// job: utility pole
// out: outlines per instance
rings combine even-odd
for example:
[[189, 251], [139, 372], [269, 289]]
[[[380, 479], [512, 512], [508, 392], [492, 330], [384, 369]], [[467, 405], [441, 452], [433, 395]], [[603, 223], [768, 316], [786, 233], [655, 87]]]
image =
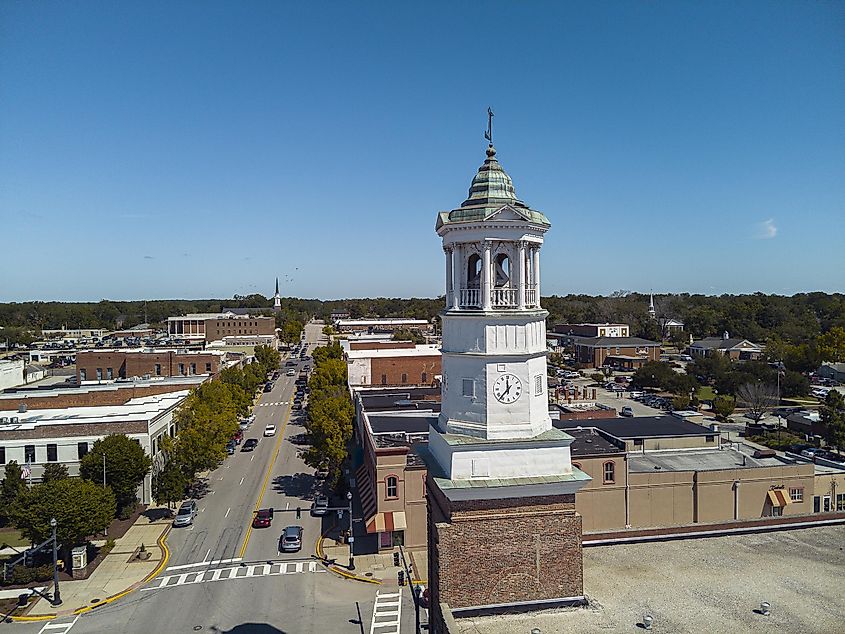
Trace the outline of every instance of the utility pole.
[[405, 556], [404, 550], [401, 544], [399, 546], [403, 567], [407, 576], [409, 587], [410, 587], [415, 608], [416, 633], [421, 634], [420, 613], [420, 594], [417, 592], [420, 586], [413, 583], [413, 579], [412, 572]]
[[58, 557], [57, 534], [57, 522], [55, 518], [51, 518], [50, 523], [52, 530], [52, 545], [54, 576], [54, 590], [52, 602], [52, 606], [58, 606], [62, 604], [59, 585], [59, 575], [57, 563]]
[[349, 554], [349, 564], [348, 569], [351, 571], [355, 569], [354, 562], [354, 556], [353, 552], [354, 546], [353, 525], [352, 510], [352, 499], [353, 495], [351, 491], [347, 491], [349, 519], [349, 536], [348, 540], [350, 549]]
[[[107, 488], [106, 487], [106, 456], [104, 452], [102, 456], [103, 460], [103, 489]], [[108, 537], [108, 527], [106, 526], [104, 530], [104, 535]]]

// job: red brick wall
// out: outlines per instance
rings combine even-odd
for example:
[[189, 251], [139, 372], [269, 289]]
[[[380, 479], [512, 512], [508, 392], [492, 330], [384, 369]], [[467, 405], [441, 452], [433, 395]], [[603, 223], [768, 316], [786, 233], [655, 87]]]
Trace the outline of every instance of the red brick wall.
[[429, 515], [429, 579], [432, 608], [446, 602], [452, 609], [510, 603], [578, 597], [583, 596], [583, 565], [581, 547], [581, 516], [575, 512], [575, 495], [567, 495], [503, 500], [450, 503], [430, 478], [427, 483]]
[[207, 374], [206, 365], [211, 364], [211, 374], [216, 374], [219, 370], [219, 355], [199, 353], [178, 353], [171, 351], [152, 352], [126, 351], [114, 351], [102, 352], [94, 351], [80, 351], [77, 355], [77, 381], [80, 381], [81, 369], [86, 371], [86, 381], [97, 380], [96, 368], [102, 369], [102, 379], [107, 381], [107, 368], [113, 368], [113, 379], [149, 375], [156, 376], [156, 364], [161, 365], [161, 376], [180, 376], [179, 363], [184, 364], [184, 375], [190, 375], [191, 364], [196, 364], [196, 374]]
[[25, 400], [22, 393], [18, 398], [0, 399], [0, 411], [17, 411], [20, 403], [25, 402], [28, 410], [49, 409], [60, 409], [74, 407], [110, 405], [121, 405], [133, 398], [173, 392], [186, 389], [184, 385], [156, 385], [134, 386], [126, 385], [112, 389], [92, 391], [82, 391], [74, 393], [48, 395], [28, 392]]
[[[375, 357], [371, 359], [371, 380], [373, 385], [401, 385], [405, 384], [416, 385], [424, 383], [431, 385], [434, 381], [434, 376], [441, 374], [441, 356], [400, 357]], [[422, 380], [422, 373], [426, 373], [426, 381]], [[404, 373], [406, 380], [402, 380]]]

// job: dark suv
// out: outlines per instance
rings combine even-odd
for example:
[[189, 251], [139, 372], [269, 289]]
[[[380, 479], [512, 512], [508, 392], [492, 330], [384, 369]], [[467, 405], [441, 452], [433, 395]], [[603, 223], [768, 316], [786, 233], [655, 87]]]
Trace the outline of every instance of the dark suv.
[[245, 440], [242, 446], [241, 451], [245, 452], [248, 451], [253, 451], [256, 447], [258, 443], [258, 439], [253, 438]]

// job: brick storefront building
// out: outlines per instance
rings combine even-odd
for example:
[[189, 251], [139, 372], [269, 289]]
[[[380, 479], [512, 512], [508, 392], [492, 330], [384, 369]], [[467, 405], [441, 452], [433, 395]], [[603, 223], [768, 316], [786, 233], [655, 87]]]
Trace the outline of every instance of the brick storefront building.
[[408, 385], [433, 385], [436, 379], [441, 373], [441, 355], [438, 347], [429, 345], [415, 345], [409, 342], [385, 342], [380, 344], [376, 342], [354, 344], [345, 354], [348, 366], [350, 387]]
[[77, 375], [77, 383], [89, 381], [107, 381], [145, 376], [156, 377], [191, 376], [196, 375], [215, 375], [222, 369], [225, 353], [218, 351], [208, 351], [204, 352], [169, 350], [89, 350], [78, 352], [76, 357]]
[[224, 313], [202, 313], [168, 318], [168, 332], [170, 336], [190, 341], [207, 342], [218, 341], [228, 336], [261, 335], [275, 335], [275, 318], [268, 316], [256, 316], [236, 314], [231, 312]]
[[607, 365], [630, 369], [637, 369], [647, 362], [660, 360], [660, 353], [661, 347], [659, 343], [635, 337], [573, 337], [573, 341], [575, 353], [575, 361], [579, 366], [596, 368]]

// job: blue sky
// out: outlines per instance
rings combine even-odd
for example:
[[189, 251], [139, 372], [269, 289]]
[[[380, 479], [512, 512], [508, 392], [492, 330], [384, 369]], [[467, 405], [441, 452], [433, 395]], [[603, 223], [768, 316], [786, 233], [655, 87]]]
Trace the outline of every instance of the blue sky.
[[487, 2], [483, 3], [211, 2], [4, 2], [0, 7], [0, 301], [224, 297], [272, 290], [274, 276], [282, 278], [284, 294], [306, 297], [433, 296], [442, 292], [444, 262], [434, 227], [436, 212], [459, 205], [484, 155], [485, 111], [493, 106], [497, 155], [526, 203], [545, 212], [554, 223], [543, 250], [543, 292], [605, 294], [617, 289], [716, 293], [845, 290], [845, 2]]

